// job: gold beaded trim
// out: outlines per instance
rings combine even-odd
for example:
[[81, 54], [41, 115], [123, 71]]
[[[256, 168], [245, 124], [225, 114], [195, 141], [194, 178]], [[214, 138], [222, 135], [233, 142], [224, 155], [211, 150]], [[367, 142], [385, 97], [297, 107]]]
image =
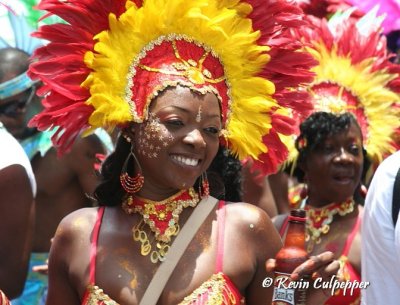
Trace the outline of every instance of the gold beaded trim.
[[334, 203], [327, 206], [321, 209], [315, 208], [306, 207], [307, 218], [306, 227], [306, 242], [308, 242], [307, 249], [308, 253], [311, 253], [315, 245], [321, 243], [321, 235], [327, 234], [330, 229], [330, 225], [333, 221], [333, 217], [337, 214], [344, 216], [350, 213], [354, 210], [355, 203], [353, 199], [349, 199], [339, 204]]
[[[138, 213], [143, 216], [142, 220], [132, 228], [133, 240], [141, 243], [141, 255], [146, 256], [150, 254], [150, 259], [153, 263], [157, 263], [159, 261], [164, 261], [170, 247], [171, 238], [179, 233], [180, 229], [179, 222], [179, 217], [184, 208], [190, 207], [194, 207], [199, 203], [200, 199], [198, 195], [192, 187], [188, 190], [183, 190], [176, 194], [162, 201], [158, 202], [142, 198], [136, 197], [136, 200], [140, 202], [140, 204], [135, 204], [134, 202], [135, 198], [128, 196], [122, 205], [123, 210], [128, 214]], [[155, 217], [159, 221], [166, 221], [166, 217], [170, 212], [173, 216], [168, 222], [168, 228], [162, 233], [153, 219], [152, 221], [151, 216]], [[145, 230], [146, 224], [154, 234], [154, 238], [151, 241], [148, 234]], [[189, 197], [188, 199], [176, 199], [185, 193], [188, 193]]]
[[[203, 283], [200, 287], [195, 290], [188, 296], [184, 298], [184, 300], [178, 305], [189, 305], [202, 304], [213, 305], [232, 304], [236, 304], [236, 299], [233, 293], [230, 288], [227, 284], [221, 272], [212, 275], [210, 279]], [[206, 300], [206, 303], [203, 302]]]

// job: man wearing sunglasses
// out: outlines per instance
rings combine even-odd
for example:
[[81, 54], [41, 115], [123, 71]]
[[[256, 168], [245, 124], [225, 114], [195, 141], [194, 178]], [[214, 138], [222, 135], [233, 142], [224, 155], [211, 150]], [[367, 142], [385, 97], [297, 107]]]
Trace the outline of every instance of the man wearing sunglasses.
[[[47, 259], [51, 244], [51, 239], [54, 235], [58, 224], [63, 217], [75, 210], [93, 205], [88, 196], [92, 193], [98, 182], [94, 169], [97, 154], [106, 154], [107, 150], [101, 139], [96, 134], [81, 139], [74, 145], [69, 153], [61, 157], [57, 157], [56, 151], [52, 146], [50, 139], [54, 131], [39, 132], [38, 130], [28, 128], [27, 123], [40, 108], [40, 100], [35, 93], [38, 85], [32, 82], [26, 75], [29, 65], [29, 54], [15, 48], [0, 49], [0, 120], [8, 130], [21, 143], [30, 159], [37, 183], [38, 190], [36, 198], [36, 212], [30, 270], [35, 266], [45, 264]], [[29, 304], [44, 304], [47, 284], [47, 275], [29, 272], [24, 292], [20, 298], [12, 301], [12, 305]]]

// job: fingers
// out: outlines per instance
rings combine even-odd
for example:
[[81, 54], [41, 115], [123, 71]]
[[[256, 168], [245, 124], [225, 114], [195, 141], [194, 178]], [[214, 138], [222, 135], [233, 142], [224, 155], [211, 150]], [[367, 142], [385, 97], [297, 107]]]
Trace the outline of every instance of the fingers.
[[323, 275], [323, 277], [331, 276], [336, 274], [338, 270], [338, 263], [334, 261], [334, 255], [331, 251], [327, 251], [318, 255], [312, 256], [305, 262], [296, 268], [293, 272], [291, 276], [292, 280], [297, 280], [300, 278], [307, 276], [318, 277], [318, 275]]
[[312, 277], [313, 280], [318, 279], [316, 278], [328, 279], [335, 275], [336, 276], [340, 268], [340, 264], [339, 261], [335, 260], [333, 261], [327, 265], [322, 266], [322, 267], [317, 270], [313, 272]]

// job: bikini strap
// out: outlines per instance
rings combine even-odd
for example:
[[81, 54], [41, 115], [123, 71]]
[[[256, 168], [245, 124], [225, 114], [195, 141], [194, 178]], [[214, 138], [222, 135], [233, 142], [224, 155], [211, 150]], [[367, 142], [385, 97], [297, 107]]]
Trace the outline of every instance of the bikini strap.
[[216, 268], [216, 273], [223, 272], [223, 267], [224, 245], [224, 240], [225, 218], [226, 210], [225, 205], [225, 201], [221, 200], [220, 200], [218, 204], [217, 222], [218, 226], [217, 239], [217, 247]]
[[346, 257], [347, 257], [349, 251], [353, 241], [359, 229], [359, 227], [361, 223], [361, 218], [362, 217], [358, 216], [355, 224], [353, 227], [352, 231], [349, 235], [346, 241], [343, 251], [342, 255]]
[[91, 241], [90, 256], [90, 262], [89, 269], [90, 271], [89, 276], [90, 284], [94, 285], [95, 283], [95, 279], [96, 259], [97, 250], [98, 238], [100, 229], [103, 215], [104, 213], [105, 207], [103, 206], [98, 208], [96, 221], [93, 230], [93, 236]]

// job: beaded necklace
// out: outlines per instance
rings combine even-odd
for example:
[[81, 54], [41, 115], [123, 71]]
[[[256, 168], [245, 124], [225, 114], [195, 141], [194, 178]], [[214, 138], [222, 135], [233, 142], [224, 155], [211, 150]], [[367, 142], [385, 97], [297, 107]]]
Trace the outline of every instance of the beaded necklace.
[[305, 206], [307, 216], [306, 227], [306, 242], [308, 243], [307, 248], [308, 253], [311, 253], [315, 245], [321, 243], [321, 235], [328, 233], [330, 229], [330, 225], [333, 221], [333, 217], [337, 214], [344, 216], [350, 213], [354, 210], [355, 203], [353, 199], [349, 197], [349, 199], [341, 203], [333, 203], [321, 208], [314, 208], [308, 205]]
[[[139, 223], [132, 228], [134, 242], [138, 240], [141, 244], [141, 255], [146, 256], [150, 254], [150, 259], [153, 264], [159, 261], [164, 261], [167, 253], [170, 248], [170, 244], [172, 236], [176, 236], [180, 230], [179, 221], [179, 217], [184, 208], [190, 207], [194, 207], [200, 202], [199, 195], [191, 188], [187, 190], [183, 190], [172, 196], [162, 201], [154, 201], [136, 196], [128, 196], [122, 205], [122, 209], [128, 214], [140, 213], [143, 217]], [[154, 238], [150, 240], [148, 234], [145, 230], [146, 224], [154, 234]]]

